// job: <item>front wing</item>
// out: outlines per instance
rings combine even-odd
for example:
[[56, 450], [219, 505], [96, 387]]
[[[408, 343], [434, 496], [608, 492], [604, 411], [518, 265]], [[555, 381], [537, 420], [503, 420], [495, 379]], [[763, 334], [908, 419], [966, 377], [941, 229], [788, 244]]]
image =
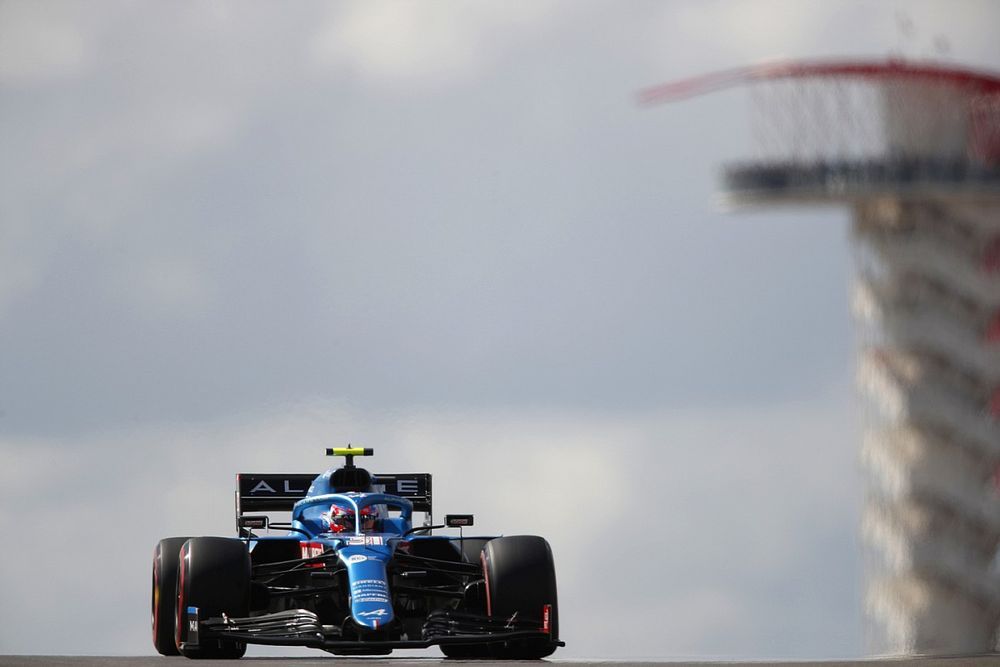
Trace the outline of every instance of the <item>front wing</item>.
[[220, 617], [202, 618], [196, 607], [188, 607], [188, 619], [193, 622], [184, 648], [193, 648], [206, 641], [233, 640], [263, 645], [300, 646], [322, 649], [335, 653], [379, 652], [386, 653], [394, 649], [417, 649], [440, 645], [494, 644], [517, 640], [547, 641], [554, 646], [565, 646], [564, 642], [552, 639], [548, 629], [537, 623], [520, 622], [515, 619], [500, 620], [466, 613], [440, 613], [429, 618], [421, 639], [399, 639], [380, 637], [377, 633], [358, 639], [345, 638], [339, 626], [321, 625], [316, 615], [308, 610], [291, 610], [244, 618]]

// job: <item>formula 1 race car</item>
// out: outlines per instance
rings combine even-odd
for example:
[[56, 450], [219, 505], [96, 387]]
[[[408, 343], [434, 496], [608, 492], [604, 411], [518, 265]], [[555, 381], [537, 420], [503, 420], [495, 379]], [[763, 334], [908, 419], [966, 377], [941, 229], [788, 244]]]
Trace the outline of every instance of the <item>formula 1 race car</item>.
[[[238, 474], [236, 498], [237, 537], [176, 537], [160, 540], [154, 551], [152, 581], [152, 630], [154, 646], [160, 654], [204, 658], [240, 658], [249, 644], [316, 647], [338, 655], [385, 655], [396, 649], [438, 646], [447, 657], [464, 658], [535, 659], [548, 656], [561, 646], [554, 565], [549, 543], [538, 536], [465, 537], [462, 528], [473, 525], [473, 515], [446, 515], [444, 524], [433, 525], [430, 473], [372, 475], [353, 464], [354, 456], [371, 456], [372, 449], [350, 448], [327, 449], [327, 455], [346, 457], [345, 465], [320, 474]], [[273, 523], [267, 515], [246, 512], [290, 512], [290, 523]], [[434, 534], [433, 530], [458, 527], [459, 536]], [[424, 513], [424, 525], [412, 525], [413, 511]], [[286, 534], [260, 535], [275, 529]]]

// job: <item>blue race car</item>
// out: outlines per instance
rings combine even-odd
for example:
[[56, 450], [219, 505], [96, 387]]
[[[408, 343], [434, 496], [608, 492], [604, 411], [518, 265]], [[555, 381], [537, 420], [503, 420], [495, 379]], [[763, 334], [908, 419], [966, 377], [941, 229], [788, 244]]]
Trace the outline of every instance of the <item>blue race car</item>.
[[[550, 545], [538, 536], [465, 537], [462, 528], [473, 525], [473, 515], [446, 515], [444, 524], [433, 526], [431, 474], [372, 474], [354, 465], [354, 457], [373, 455], [371, 448], [329, 448], [326, 455], [346, 457], [345, 465], [320, 474], [237, 474], [236, 511], [238, 537], [176, 537], [160, 540], [154, 552], [152, 583], [152, 642], [159, 653], [197, 658], [242, 658], [248, 644], [316, 647], [338, 655], [386, 655], [394, 649], [438, 646], [447, 657], [464, 658], [536, 659], [552, 654], [559, 645], [556, 580]], [[290, 523], [274, 523], [263, 512], [290, 512]], [[433, 534], [442, 528], [458, 528], [459, 536]], [[424, 525], [413, 526], [413, 511], [424, 513]], [[274, 529], [286, 533], [281, 535], [260, 534]]]

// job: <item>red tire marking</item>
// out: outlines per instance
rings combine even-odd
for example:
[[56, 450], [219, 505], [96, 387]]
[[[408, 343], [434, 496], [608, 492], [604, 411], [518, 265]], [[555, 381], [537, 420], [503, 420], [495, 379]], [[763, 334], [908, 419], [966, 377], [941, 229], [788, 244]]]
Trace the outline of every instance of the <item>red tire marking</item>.
[[486, 560], [485, 551], [480, 553], [480, 558], [483, 570], [486, 590], [486, 596], [487, 616], [492, 617], [491, 599], [490, 592], [490, 585]]
[[157, 645], [159, 608], [160, 589], [159, 580], [159, 558], [160, 546], [158, 545], [154, 550], [153, 575], [153, 583], [154, 587], [153, 596], [153, 627], [152, 629], [154, 646], [159, 649]]

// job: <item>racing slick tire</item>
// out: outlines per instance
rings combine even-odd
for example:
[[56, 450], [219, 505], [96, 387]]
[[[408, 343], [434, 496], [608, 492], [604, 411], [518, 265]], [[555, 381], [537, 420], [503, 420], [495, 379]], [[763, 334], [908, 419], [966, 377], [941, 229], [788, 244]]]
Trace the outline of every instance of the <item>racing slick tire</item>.
[[201, 638], [195, 643], [190, 635], [190, 620], [188, 616], [188, 608], [197, 607], [200, 619], [227, 615], [233, 617], [245, 617], [249, 615], [251, 568], [250, 556], [246, 544], [239, 539], [218, 537], [195, 537], [184, 542], [179, 554], [175, 610], [175, 642], [179, 653], [189, 658], [232, 659], [243, 657], [247, 643], [234, 640]]
[[518, 622], [534, 621], [547, 630], [549, 637], [545, 639], [518, 640], [491, 645], [491, 656], [502, 659], [539, 659], [552, 654], [558, 646], [558, 618], [557, 589], [553, 558], [550, 546], [544, 538], [536, 536], [508, 536], [494, 539], [486, 543], [481, 555], [486, 583], [488, 616], [508, 619], [516, 613]]
[[154, 646], [160, 655], [175, 656], [179, 654], [175, 642], [175, 633], [174, 598], [179, 559], [179, 551], [189, 537], [174, 537], [160, 540], [154, 550], [152, 570], [152, 634]]

